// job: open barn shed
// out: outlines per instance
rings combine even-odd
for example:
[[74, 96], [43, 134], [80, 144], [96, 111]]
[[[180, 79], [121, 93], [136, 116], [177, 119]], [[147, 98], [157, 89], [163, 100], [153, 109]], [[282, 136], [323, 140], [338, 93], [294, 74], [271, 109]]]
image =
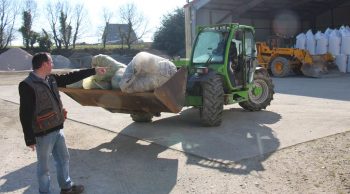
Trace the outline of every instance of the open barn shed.
[[350, 0], [263, 0], [195, 0], [188, 1], [185, 7], [186, 43], [186, 55], [189, 56], [191, 50], [191, 46], [195, 37], [195, 32], [196, 26], [201, 25], [228, 23], [238, 23], [246, 25], [250, 25], [254, 27], [256, 31], [256, 41], [266, 41], [271, 36], [279, 36], [289, 38], [293, 38], [301, 32], [305, 32], [310, 29], [314, 32], [326, 30], [328, 28], [338, 28], [343, 25], [350, 25]]

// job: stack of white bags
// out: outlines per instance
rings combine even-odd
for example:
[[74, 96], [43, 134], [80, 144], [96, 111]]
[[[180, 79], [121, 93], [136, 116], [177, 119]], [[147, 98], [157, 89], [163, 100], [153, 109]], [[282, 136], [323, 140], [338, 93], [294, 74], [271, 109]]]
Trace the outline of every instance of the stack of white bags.
[[337, 65], [340, 72], [350, 72], [350, 29], [347, 25], [346, 27], [342, 26], [341, 28], [337, 29], [328, 29], [323, 33], [319, 31], [314, 35], [310, 29], [306, 34], [302, 33], [296, 37], [296, 43], [295, 48], [304, 49], [308, 50], [311, 55], [320, 55], [330, 53], [335, 57], [336, 61], [335, 61]]
[[107, 67], [107, 72], [103, 75], [97, 75], [91, 76], [79, 82], [66, 86], [72, 88], [97, 89], [102, 89], [106, 90], [113, 89], [120, 90], [127, 93], [145, 92], [152, 91], [162, 85], [172, 77], [177, 71], [176, 67], [170, 60], [145, 52], [139, 52], [127, 66], [115, 60], [107, 55], [97, 55], [92, 58], [91, 67]]

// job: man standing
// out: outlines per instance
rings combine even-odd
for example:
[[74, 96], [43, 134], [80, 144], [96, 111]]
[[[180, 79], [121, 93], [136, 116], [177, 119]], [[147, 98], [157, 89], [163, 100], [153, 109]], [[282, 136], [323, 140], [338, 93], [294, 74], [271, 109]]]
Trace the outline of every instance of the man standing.
[[104, 74], [107, 68], [100, 67], [72, 72], [62, 75], [51, 74], [53, 63], [50, 54], [46, 53], [36, 53], [32, 60], [32, 66], [33, 70], [26, 79], [19, 84], [20, 104], [20, 119], [22, 126], [26, 145], [34, 151], [36, 148], [37, 158], [37, 173], [39, 184], [39, 194], [50, 193], [49, 157], [51, 153], [55, 161], [58, 182], [61, 189], [61, 194], [75, 194], [82, 193], [84, 189], [83, 185], [74, 185], [69, 175], [69, 154], [66, 145], [63, 130], [63, 126], [66, 116], [66, 112], [62, 105], [59, 92], [58, 87], [64, 87], [69, 84], [73, 83], [95, 74]]

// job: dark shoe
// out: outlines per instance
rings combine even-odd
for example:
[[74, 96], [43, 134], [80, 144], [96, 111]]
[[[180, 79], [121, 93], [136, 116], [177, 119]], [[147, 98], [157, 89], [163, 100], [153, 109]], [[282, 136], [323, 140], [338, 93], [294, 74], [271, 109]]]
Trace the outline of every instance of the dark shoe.
[[84, 189], [84, 186], [82, 185], [74, 185], [69, 189], [61, 189], [61, 190], [60, 194], [79, 194], [83, 193]]

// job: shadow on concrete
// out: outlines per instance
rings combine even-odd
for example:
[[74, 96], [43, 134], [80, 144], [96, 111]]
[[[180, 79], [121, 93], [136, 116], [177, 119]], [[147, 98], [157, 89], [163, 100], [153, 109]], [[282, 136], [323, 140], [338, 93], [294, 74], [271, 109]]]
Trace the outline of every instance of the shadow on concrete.
[[[22, 189], [24, 194], [29, 194], [38, 193], [37, 189], [38, 187], [36, 182], [36, 163], [33, 163], [29, 165], [15, 171], [11, 172], [6, 175], [2, 177], [0, 177], [0, 179], [3, 183], [0, 187], [0, 193], [2, 193], [13, 192]], [[32, 185], [34, 184], [35, 186]]]
[[[71, 161], [70, 160], [71, 172], [71, 176], [74, 181], [80, 184], [84, 184], [86, 189], [86, 193], [102, 193], [106, 194], [119, 193], [147, 193], [151, 194], [156, 193], [169, 193], [177, 182], [178, 159], [173, 159], [159, 158], [158, 154], [166, 150], [167, 148], [152, 144], [146, 145], [139, 144], [137, 138], [130, 138], [123, 135], [118, 135], [110, 142], [102, 144], [90, 150], [82, 150], [70, 149]], [[0, 180], [5, 180], [0, 189], [1, 192], [12, 192], [21, 189], [26, 190], [22, 193], [28, 194], [37, 193], [38, 188], [36, 178], [36, 162], [30, 165], [10, 173], [0, 178]], [[55, 169], [52, 162], [51, 184], [53, 187], [53, 193], [60, 193], [56, 179]]]
[[[253, 171], [264, 171], [262, 162], [278, 149], [280, 143], [268, 125], [278, 122], [282, 117], [278, 114], [270, 111], [250, 112], [237, 108], [232, 108], [224, 112], [222, 125], [218, 127], [200, 127], [198, 109], [184, 109], [179, 115], [157, 120], [151, 123], [132, 123], [110, 141], [88, 150], [70, 149], [71, 161], [71, 178], [77, 183], [86, 185], [86, 193], [151, 193], [170, 193], [177, 182], [179, 164], [178, 159], [169, 159], [166, 155], [163, 159], [161, 153], [167, 150], [169, 146], [180, 146], [187, 156], [186, 163], [189, 164], [235, 174], [248, 174]], [[15, 192], [19, 190], [26, 194], [37, 193], [36, 162], [0, 177], [1, 185], [0, 192]], [[51, 161], [52, 179], [53, 193], [59, 193], [54, 166]], [[143, 141], [139, 141], [139, 138], [155, 142], [165, 146], [161, 146]]]
[[[260, 171], [264, 169], [261, 163], [279, 148], [280, 143], [273, 133], [272, 129], [266, 125], [278, 122], [281, 118], [279, 114], [268, 111], [253, 112], [245, 111], [240, 108], [234, 108], [224, 111], [223, 122], [220, 127], [200, 127], [199, 114], [198, 110], [193, 108], [184, 110], [178, 115], [154, 121], [153, 123], [144, 124], [138, 123], [133, 123], [124, 129], [122, 133], [132, 136], [137, 136], [143, 139], [158, 143], [159, 144], [183, 150], [188, 156], [187, 163], [220, 170], [227, 171], [238, 174], [247, 174], [253, 171]], [[243, 159], [257, 157], [252, 160], [245, 160]]]
[[348, 89], [350, 86], [350, 74], [343, 74], [337, 73], [339, 74], [333, 74], [327, 75], [322, 78], [310, 78], [302, 76], [289, 77], [283, 78], [273, 78], [273, 82], [275, 86], [275, 93], [287, 94], [291, 95], [304, 96], [328, 99], [347, 101], [350, 101], [350, 93]]

